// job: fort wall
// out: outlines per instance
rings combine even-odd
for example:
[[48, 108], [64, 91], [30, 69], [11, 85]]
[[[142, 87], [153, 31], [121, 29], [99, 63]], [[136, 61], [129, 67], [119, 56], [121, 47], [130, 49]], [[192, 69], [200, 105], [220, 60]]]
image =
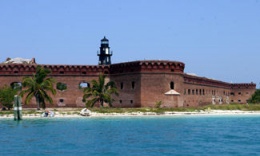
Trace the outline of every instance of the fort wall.
[[[162, 101], [162, 107], [183, 107], [200, 106], [208, 104], [226, 104], [234, 102], [237, 103], [247, 103], [247, 101], [256, 90], [256, 84], [252, 83], [245, 83], [237, 84], [229, 83], [197, 76], [189, 75], [184, 73], [185, 64], [181, 62], [175, 61], [149, 60], [145, 61], [136, 61], [107, 65], [40, 65], [51, 70], [50, 77], [53, 77], [56, 81], [56, 83], [61, 83], [66, 84], [67, 89], [63, 91], [57, 90], [56, 96], [53, 96], [53, 105], [47, 104], [47, 107], [85, 107], [85, 104], [82, 100], [83, 94], [83, 90], [80, 86], [83, 82], [88, 88], [93, 79], [98, 79], [99, 74], [107, 74], [107, 81], [111, 80], [115, 82], [119, 92], [119, 96], [114, 96], [115, 100], [113, 104], [117, 107], [154, 107], [157, 102]], [[22, 82], [23, 77], [30, 76], [35, 72], [37, 64], [0, 64], [0, 86], [9, 85]], [[29, 105], [23, 105], [26, 107], [35, 107], [36, 102], [33, 98]]]

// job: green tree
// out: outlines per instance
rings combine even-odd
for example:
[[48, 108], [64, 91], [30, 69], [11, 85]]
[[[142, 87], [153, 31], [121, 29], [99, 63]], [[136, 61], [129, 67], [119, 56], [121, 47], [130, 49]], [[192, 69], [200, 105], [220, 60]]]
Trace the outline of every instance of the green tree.
[[91, 87], [84, 88], [83, 93], [84, 91], [83, 99], [85, 102], [87, 98], [88, 99], [86, 103], [87, 108], [88, 106], [92, 107], [97, 103], [99, 103], [102, 108], [104, 105], [104, 103], [108, 103], [111, 108], [112, 106], [112, 102], [115, 100], [112, 98], [112, 94], [114, 94], [118, 96], [118, 92], [115, 83], [112, 81], [107, 82], [109, 83], [105, 83], [105, 75], [101, 74], [100, 73], [98, 81], [94, 80], [91, 81]]
[[251, 103], [255, 103], [253, 104], [257, 103], [260, 103], [260, 89], [257, 89], [256, 91], [249, 100], [248, 102]]
[[61, 91], [63, 91], [67, 89], [67, 85], [64, 83], [59, 82], [56, 84], [56, 88]]
[[26, 93], [25, 104], [29, 103], [33, 97], [35, 97], [37, 105], [37, 109], [39, 110], [41, 106], [44, 110], [46, 108], [46, 104], [45, 101], [47, 101], [52, 104], [54, 102], [49, 94], [49, 93], [53, 93], [51, 94], [54, 95], [56, 94], [56, 91], [54, 87], [55, 80], [53, 78], [47, 77], [49, 73], [50, 75], [51, 71], [40, 66], [38, 66], [37, 65], [36, 72], [33, 76], [29, 77], [24, 77], [23, 79], [22, 86], [26, 88], [25, 89], [21, 91], [20, 95], [23, 97]]
[[0, 102], [3, 106], [8, 108], [9, 111], [13, 106], [14, 96], [17, 94], [18, 90], [19, 89], [14, 89], [10, 86], [6, 86], [6, 84], [4, 87], [0, 88]]

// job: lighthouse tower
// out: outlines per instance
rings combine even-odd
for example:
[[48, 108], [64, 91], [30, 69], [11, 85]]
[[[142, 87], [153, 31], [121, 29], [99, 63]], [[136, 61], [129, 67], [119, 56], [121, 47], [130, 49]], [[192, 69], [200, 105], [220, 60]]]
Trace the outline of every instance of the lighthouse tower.
[[98, 53], [99, 59], [99, 63], [97, 64], [102, 65], [109, 65], [111, 64], [111, 60], [112, 52], [111, 50], [110, 52], [109, 41], [105, 36], [101, 41], [100, 51]]

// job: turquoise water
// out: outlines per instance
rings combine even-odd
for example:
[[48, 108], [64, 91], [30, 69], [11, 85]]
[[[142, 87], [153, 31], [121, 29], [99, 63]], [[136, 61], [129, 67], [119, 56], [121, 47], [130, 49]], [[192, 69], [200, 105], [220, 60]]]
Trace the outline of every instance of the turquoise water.
[[58, 118], [24, 119], [23, 121], [17, 122], [10, 119], [0, 119], [0, 151], [1, 155], [33, 155], [31, 156], [42, 155], [100, 155], [104, 156], [109, 155], [113, 156], [122, 155], [126, 156], [131, 155], [149, 156], [158, 155], [178, 155], [189, 156], [220, 155], [224, 156], [231, 155], [240, 156], [251, 155], [260, 155], [260, 115], [253, 115], [251, 116], [242, 115], [238, 116], [191, 116], [167, 117], [163, 116], [149, 117], [117, 117], [83, 118]]

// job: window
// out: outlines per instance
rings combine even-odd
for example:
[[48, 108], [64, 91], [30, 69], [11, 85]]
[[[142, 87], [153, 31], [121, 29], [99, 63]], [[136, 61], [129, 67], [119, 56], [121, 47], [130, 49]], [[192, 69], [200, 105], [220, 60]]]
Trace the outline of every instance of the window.
[[132, 89], [136, 88], [135, 87], [135, 83], [136, 82], [132, 81]]
[[22, 83], [20, 82], [14, 82], [10, 84], [11, 88], [17, 90], [22, 90]]
[[121, 103], [119, 104], [122, 104], [122, 100], [118, 101]]
[[188, 89], [188, 95], [190, 95], [190, 89]]
[[121, 91], [122, 90], [124, 86], [122, 81], [120, 84]]
[[170, 85], [170, 89], [172, 89], [173, 91], [174, 87], [174, 82], [171, 82]]
[[130, 100], [130, 103], [133, 104], [133, 100]]
[[[105, 54], [109, 54], [108, 48], [105, 49]], [[107, 60], [109, 60], [108, 58]]]
[[61, 71], [58, 73], [63, 74], [64, 74], [64, 71]]
[[62, 91], [63, 91], [67, 89], [67, 84], [59, 82], [56, 84], [56, 89]]
[[84, 81], [80, 83], [79, 86], [80, 89], [86, 88], [90, 87], [90, 84], [87, 82]]
[[64, 99], [59, 99], [59, 102], [62, 103], [64, 102]]

